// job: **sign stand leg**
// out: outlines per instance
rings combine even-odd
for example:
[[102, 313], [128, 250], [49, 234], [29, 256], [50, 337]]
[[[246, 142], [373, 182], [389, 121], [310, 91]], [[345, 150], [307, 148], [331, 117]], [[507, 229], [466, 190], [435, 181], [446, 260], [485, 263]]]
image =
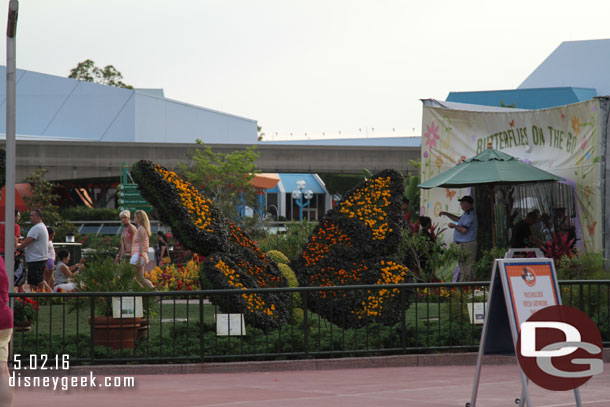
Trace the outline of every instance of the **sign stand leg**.
[[[482, 362], [482, 358], [484, 351], [483, 346], [484, 348], [484, 339], [482, 339], [479, 346], [479, 350], [477, 358], [477, 362], [475, 371], [475, 375], [471, 399], [470, 403], [466, 403], [466, 407], [476, 407], [476, 401], [478, 390], [480, 378], [481, 366]], [[482, 334], [482, 338], [485, 338], [486, 334], [486, 329], [485, 329], [487, 325], [485, 325], [484, 330]]]
[[485, 346], [487, 338], [489, 325], [487, 320], [490, 306], [492, 302], [492, 298], [494, 290], [495, 274], [496, 266], [496, 262], [494, 262], [491, 281], [490, 286], [488, 302], [485, 311], [485, 318], [483, 326], [477, 359], [474, 382], [473, 387], [470, 403], [466, 403], [466, 407], [476, 407], [476, 401], [480, 379], [481, 368], [482, 364], [482, 359], [485, 352]]
[[522, 384], [522, 390], [521, 395], [519, 401], [519, 407], [525, 407], [523, 406], [532, 407], [532, 405], [529, 397], [528, 384], [528, 379], [520, 368], [520, 376]]
[[579, 390], [577, 387], [575, 390], [574, 388], [574, 393], [576, 404], [577, 407], [582, 407], [582, 404]]

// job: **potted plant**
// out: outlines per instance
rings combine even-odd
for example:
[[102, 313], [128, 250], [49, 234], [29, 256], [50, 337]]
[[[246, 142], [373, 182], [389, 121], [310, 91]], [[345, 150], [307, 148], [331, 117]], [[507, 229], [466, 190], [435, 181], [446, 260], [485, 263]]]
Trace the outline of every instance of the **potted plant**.
[[[113, 317], [113, 296], [95, 297], [95, 317], [89, 317], [89, 323], [94, 325], [94, 343], [114, 349], [133, 349], [141, 326], [141, 317], [134, 316], [125, 318], [122, 308], [118, 318]], [[125, 262], [115, 264], [112, 257], [108, 257], [87, 264], [83, 271], [76, 276], [75, 280], [79, 291], [94, 292], [140, 292], [149, 290], [140, 285], [135, 278], [135, 267]], [[135, 297], [122, 297], [125, 302]], [[86, 306], [85, 301], [80, 301], [80, 306]]]
[[14, 304], [14, 316], [13, 314], [15, 331], [26, 331], [30, 330], [32, 325], [34, 316], [34, 312], [39, 310], [38, 302], [27, 297], [16, 297]]

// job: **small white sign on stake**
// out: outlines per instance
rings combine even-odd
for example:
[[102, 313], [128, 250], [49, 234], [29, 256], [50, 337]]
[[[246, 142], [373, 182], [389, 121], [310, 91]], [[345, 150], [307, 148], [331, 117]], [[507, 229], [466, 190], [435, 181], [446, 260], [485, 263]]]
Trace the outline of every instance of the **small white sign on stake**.
[[126, 296], [128, 297], [112, 297], [113, 318], [139, 318], [143, 317], [142, 302], [142, 297], [139, 296], [133, 297]]
[[477, 302], [473, 303], [467, 303], [467, 306], [471, 324], [483, 324], [485, 319], [485, 303], [481, 302]]
[[216, 314], [216, 320], [217, 336], [246, 336], [246, 330], [244, 321], [243, 314]]

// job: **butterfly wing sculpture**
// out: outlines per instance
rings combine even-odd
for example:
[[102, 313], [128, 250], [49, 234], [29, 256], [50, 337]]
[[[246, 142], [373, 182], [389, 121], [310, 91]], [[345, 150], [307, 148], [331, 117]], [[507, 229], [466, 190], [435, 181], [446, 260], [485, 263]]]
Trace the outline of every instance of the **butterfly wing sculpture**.
[[[404, 224], [401, 203], [404, 190], [403, 177], [393, 170], [385, 170], [368, 179], [348, 193], [338, 205], [327, 213], [313, 232], [300, 257], [293, 266], [300, 285], [325, 287], [333, 286], [401, 284], [412, 280], [410, 271], [396, 260], [395, 256], [401, 237]], [[375, 288], [371, 289], [347, 289], [340, 291], [313, 291], [308, 293], [308, 306], [311, 311], [318, 313], [337, 325], [347, 328], [362, 326], [369, 322], [377, 322], [389, 325], [399, 322], [402, 308], [408, 305], [410, 293], [401, 296], [399, 288]]]
[[[238, 289], [287, 287], [287, 281], [280, 271], [276, 263], [263, 253], [247, 234], [236, 224], [222, 217], [211, 201], [204, 196], [192, 185], [177, 174], [149, 161], [139, 161], [132, 166], [132, 176], [139, 186], [142, 196], [158, 210], [161, 220], [170, 226], [174, 235], [186, 248], [206, 257], [201, 266], [202, 287], [218, 289]], [[254, 326], [262, 328], [276, 328], [286, 323], [291, 313], [291, 298], [289, 293], [270, 294], [252, 293], [244, 293], [229, 297], [225, 296], [211, 297], [225, 313], [243, 313], [246, 321]]]

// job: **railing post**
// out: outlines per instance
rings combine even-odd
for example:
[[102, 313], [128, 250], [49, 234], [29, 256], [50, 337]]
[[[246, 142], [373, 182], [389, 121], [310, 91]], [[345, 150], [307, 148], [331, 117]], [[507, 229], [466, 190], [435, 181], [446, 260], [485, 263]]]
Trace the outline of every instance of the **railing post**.
[[302, 296], [303, 303], [304, 319], [303, 317], [304, 341], [304, 351], [306, 356], [308, 356], [308, 338], [309, 334], [308, 311], [308, 294], [307, 296], [308, 291], [303, 291], [303, 298]]
[[200, 330], [200, 358], [202, 363], [203, 363], [205, 358], [204, 337], [204, 303], [204, 297], [201, 293], [199, 296], [199, 308]]
[[403, 349], [403, 353], [406, 353], [406, 298], [405, 289], [403, 286], [400, 290], [400, 296], [401, 318], [401, 344]]
[[95, 361], [95, 347], [94, 343], [95, 339], [95, 307], [94, 298], [95, 297], [91, 296], [89, 297], [90, 301], [90, 359], [92, 363]]

